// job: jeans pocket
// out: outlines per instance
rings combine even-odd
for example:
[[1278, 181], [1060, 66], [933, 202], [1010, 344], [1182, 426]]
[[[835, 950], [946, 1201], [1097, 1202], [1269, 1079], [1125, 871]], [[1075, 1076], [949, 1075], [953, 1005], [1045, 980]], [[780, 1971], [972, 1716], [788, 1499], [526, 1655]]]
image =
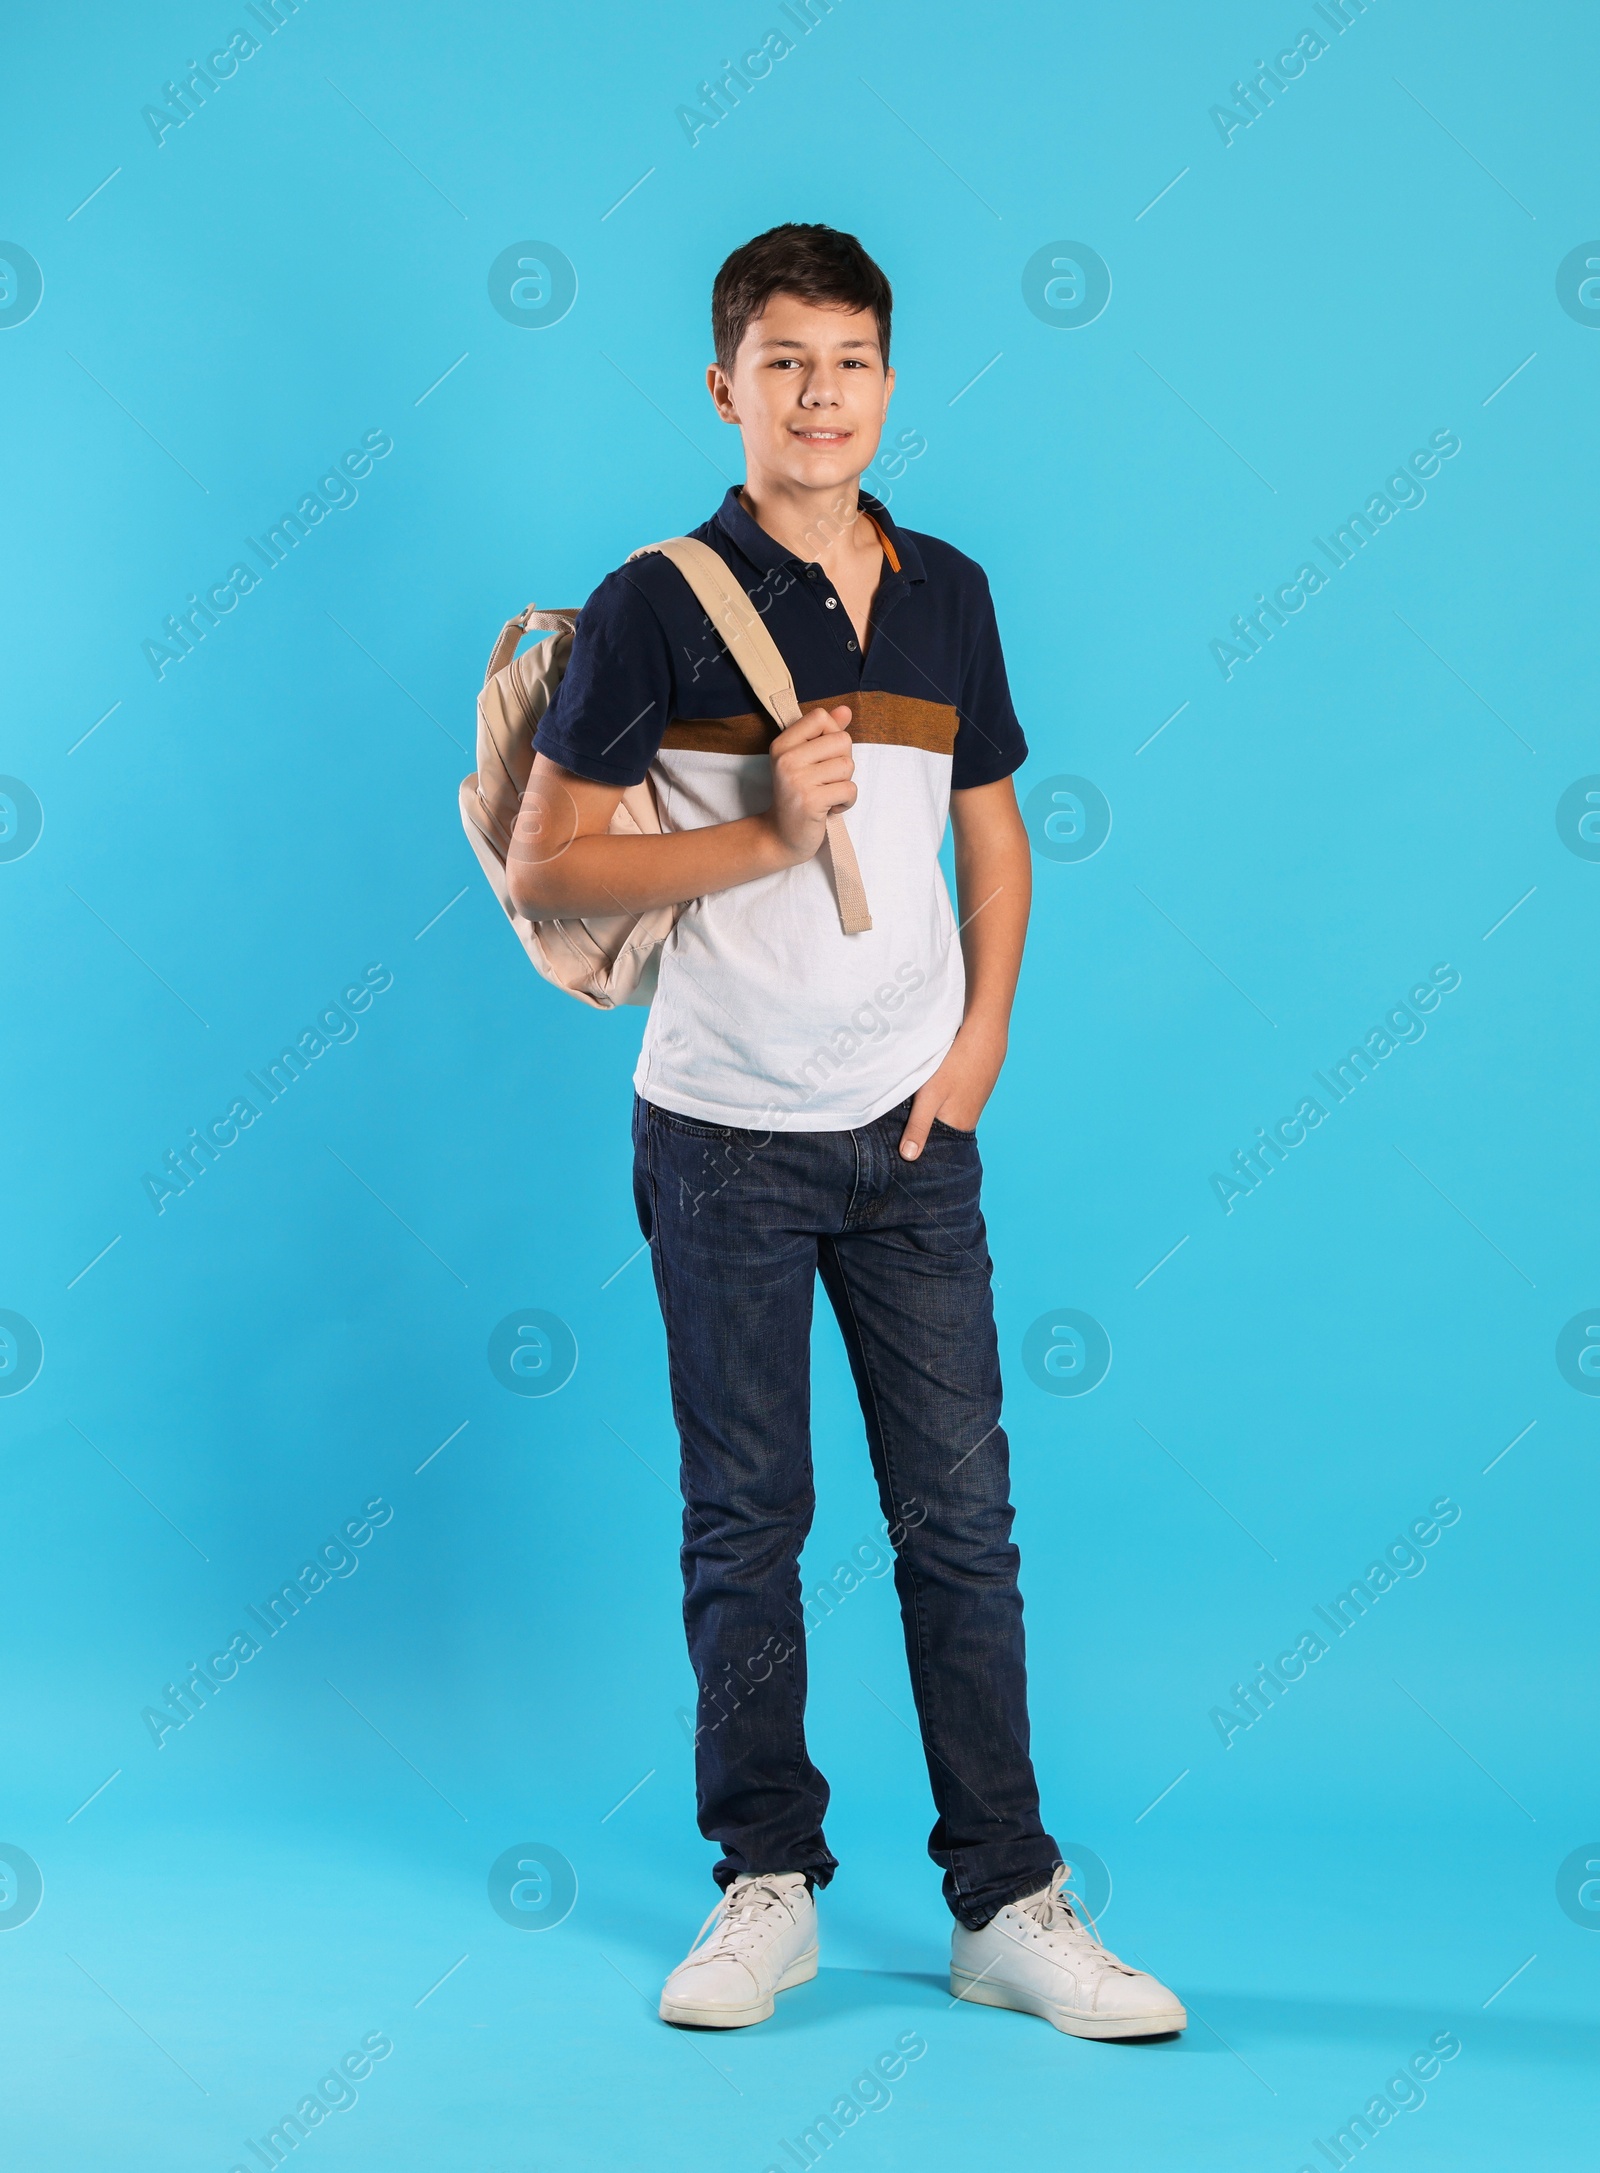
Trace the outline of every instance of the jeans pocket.
[[941, 1131], [962, 1142], [974, 1142], [977, 1138], [977, 1129], [963, 1130], [949, 1124], [936, 1115], [932, 1121], [932, 1130]]
[[667, 1130], [689, 1137], [726, 1143], [736, 1136], [734, 1128], [718, 1125], [681, 1115], [656, 1104], [649, 1104], [651, 1117]]

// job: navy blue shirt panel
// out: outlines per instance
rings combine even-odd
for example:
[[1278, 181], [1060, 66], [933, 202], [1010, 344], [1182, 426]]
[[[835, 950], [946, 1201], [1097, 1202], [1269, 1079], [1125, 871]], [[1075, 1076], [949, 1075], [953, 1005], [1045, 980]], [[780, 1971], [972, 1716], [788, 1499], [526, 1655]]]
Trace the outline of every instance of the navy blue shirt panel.
[[[691, 533], [717, 551], [755, 603], [789, 666], [802, 707], [861, 700], [874, 737], [940, 739], [938, 717], [948, 716], [954, 791], [991, 783], [1017, 770], [1028, 750], [1012, 704], [990, 591], [981, 566], [937, 538], [896, 527], [878, 501], [863, 493], [860, 503], [882, 529], [899, 570], [886, 558], [874, 604], [869, 644], [863, 656], [847, 612], [820, 566], [788, 552], [747, 514], [734, 487], [714, 516]], [[749, 717], [755, 698], [681, 574], [658, 553], [628, 563], [604, 579], [583, 608], [566, 674], [536, 736], [537, 751], [575, 774], [609, 786], [641, 782], [663, 742], [697, 745], [696, 722]]]

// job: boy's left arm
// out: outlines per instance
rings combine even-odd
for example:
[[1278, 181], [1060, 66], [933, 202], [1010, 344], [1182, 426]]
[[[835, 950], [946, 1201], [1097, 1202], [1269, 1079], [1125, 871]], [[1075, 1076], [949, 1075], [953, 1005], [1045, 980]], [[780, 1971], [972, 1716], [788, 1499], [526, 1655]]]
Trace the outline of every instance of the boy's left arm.
[[1010, 776], [989, 784], [952, 792], [950, 806], [955, 855], [958, 912], [966, 978], [964, 1021], [945, 1059], [917, 1093], [898, 1149], [905, 1160], [921, 1154], [935, 1116], [959, 1130], [972, 1132], [994, 1087], [1006, 1054], [1010, 1014], [1022, 958], [1031, 898], [1031, 852]]

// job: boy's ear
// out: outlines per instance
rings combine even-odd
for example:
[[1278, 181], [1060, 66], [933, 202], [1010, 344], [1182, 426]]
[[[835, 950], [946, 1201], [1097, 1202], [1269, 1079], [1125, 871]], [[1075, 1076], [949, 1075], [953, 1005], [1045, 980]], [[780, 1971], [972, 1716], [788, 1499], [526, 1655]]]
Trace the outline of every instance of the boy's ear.
[[720, 363], [715, 362], [707, 367], [706, 380], [709, 393], [721, 419], [729, 423], [737, 423], [739, 419], [734, 405], [731, 381]]

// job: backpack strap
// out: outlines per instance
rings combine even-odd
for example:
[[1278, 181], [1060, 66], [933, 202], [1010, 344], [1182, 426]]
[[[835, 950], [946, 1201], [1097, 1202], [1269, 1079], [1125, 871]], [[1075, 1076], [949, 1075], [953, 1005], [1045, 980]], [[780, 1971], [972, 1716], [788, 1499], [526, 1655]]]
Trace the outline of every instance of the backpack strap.
[[[721, 557], [710, 546], [691, 538], [678, 536], [629, 554], [634, 558], [658, 551], [674, 564], [691, 587], [759, 701], [782, 730], [798, 721], [802, 713], [788, 668], [763, 619]], [[842, 928], [847, 935], [871, 930], [872, 922], [855, 850], [840, 812], [829, 815], [826, 828]]]
[[579, 614], [577, 610], [541, 610], [531, 603], [521, 614], [505, 623], [491, 653], [485, 673], [485, 684], [509, 662], [521, 640], [530, 632], [570, 632], [575, 629]]

